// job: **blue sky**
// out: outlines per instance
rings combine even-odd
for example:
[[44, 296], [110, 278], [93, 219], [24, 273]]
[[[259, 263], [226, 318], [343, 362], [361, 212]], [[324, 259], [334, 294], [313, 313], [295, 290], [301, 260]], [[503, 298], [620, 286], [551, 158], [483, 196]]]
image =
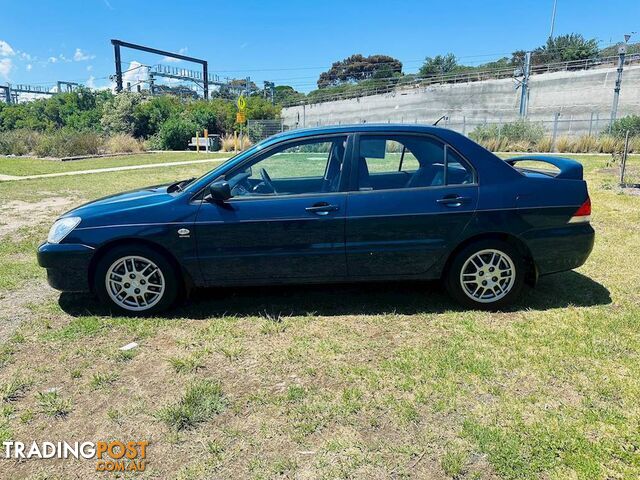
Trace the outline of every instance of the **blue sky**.
[[[2, 0], [0, 22], [0, 82], [47, 85], [59, 80], [76, 81], [98, 87], [109, 85], [108, 76], [114, 73], [111, 37], [208, 59], [210, 71], [224, 77], [250, 77], [260, 85], [264, 79], [291, 85], [303, 91], [313, 89], [319, 73], [333, 62], [354, 53], [391, 55], [403, 61], [405, 73], [417, 71], [424, 57], [453, 51], [464, 63], [475, 64], [494, 59], [517, 49], [535, 48], [548, 37], [553, 0], [417, 1], [340, 0], [306, 1], [176, 1], [112, 0], [16, 1]], [[622, 40], [623, 34], [640, 30], [640, 0], [601, 1], [587, 0], [558, 0], [556, 34], [579, 32], [606, 45]], [[123, 56], [124, 69], [133, 61], [149, 64], [161, 62], [161, 58], [124, 50]], [[185, 62], [171, 64], [188, 68]], [[640, 41], [640, 32], [631, 40]]]

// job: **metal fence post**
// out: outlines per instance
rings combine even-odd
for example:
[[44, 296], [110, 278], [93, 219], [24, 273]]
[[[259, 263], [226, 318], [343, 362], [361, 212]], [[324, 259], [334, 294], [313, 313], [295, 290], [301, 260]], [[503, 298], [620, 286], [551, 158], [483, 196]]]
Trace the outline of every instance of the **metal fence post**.
[[590, 115], [589, 128], [588, 132], [588, 136], [591, 136], [592, 134], [593, 122], [594, 112], [592, 111]]
[[463, 121], [462, 134], [465, 135], [466, 135], [466, 116], [463, 116]]
[[622, 155], [620, 173], [620, 187], [624, 187], [625, 184], [624, 181], [626, 166], [628, 152], [629, 140], [629, 130], [627, 130], [625, 136], [624, 149]]
[[557, 111], [554, 115], [553, 129], [552, 138], [552, 143], [551, 150], [555, 152], [556, 140], [557, 134], [558, 124], [560, 113]]

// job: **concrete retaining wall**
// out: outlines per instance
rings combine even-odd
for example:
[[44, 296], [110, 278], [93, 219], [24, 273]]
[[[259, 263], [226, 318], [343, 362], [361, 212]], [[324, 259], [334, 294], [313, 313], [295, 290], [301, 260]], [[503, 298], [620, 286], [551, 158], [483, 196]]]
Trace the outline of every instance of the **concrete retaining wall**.
[[[397, 91], [390, 93], [336, 101], [284, 108], [282, 113], [285, 125], [290, 128], [352, 123], [425, 123], [430, 124], [442, 115], [448, 115], [448, 121], [440, 124], [467, 134], [478, 125], [486, 123], [504, 123], [518, 118], [520, 91], [515, 89], [516, 82], [511, 78], [467, 83], [434, 85]], [[579, 135], [598, 132], [608, 127], [611, 112], [616, 74], [616, 68], [600, 68], [570, 72], [565, 71], [533, 75], [530, 80], [528, 119], [543, 123], [550, 133], [554, 128], [555, 116], [558, 112], [557, 135]], [[618, 117], [631, 114], [640, 114], [640, 65], [625, 66], [618, 110]]]

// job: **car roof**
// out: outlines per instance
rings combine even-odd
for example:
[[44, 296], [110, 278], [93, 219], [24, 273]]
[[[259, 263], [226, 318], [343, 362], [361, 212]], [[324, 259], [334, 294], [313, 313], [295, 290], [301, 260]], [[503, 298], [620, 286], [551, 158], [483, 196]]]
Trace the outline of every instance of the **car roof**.
[[387, 132], [391, 131], [396, 132], [419, 133], [441, 133], [447, 129], [440, 127], [430, 125], [412, 124], [369, 123], [361, 123], [359, 124], [352, 124], [338, 125], [322, 126], [289, 130], [273, 136], [272, 138], [280, 140], [284, 138], [298, 138], [323, 134], [345, 133], [358, 132]]

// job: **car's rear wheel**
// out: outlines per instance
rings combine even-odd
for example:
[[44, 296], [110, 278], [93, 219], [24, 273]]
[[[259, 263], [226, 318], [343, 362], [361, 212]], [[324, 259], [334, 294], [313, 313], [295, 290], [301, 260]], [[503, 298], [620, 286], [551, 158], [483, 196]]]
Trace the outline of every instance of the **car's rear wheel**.
[[123, 313], [131, 315], [146, 315], [156, 313], [167, 309], [175, 302], [178, 292], [178, 275], [171, 263], [161, 254], [152, 249], [142, 245], [120, 246], [107, 252], [99, 261], [95, 269], [94, 284], [95, 290], [101, 300], [117, 313]]
[[511, 244], [498, 240], [489, 239], [472, 243], [461, 250], [452, 261], [446, 275], [446, 287], [450, 294], [459, 302], [468, 307], [490, 310], [498, 310], [511, 304], [519, 295], [524, 284], [525, 272], [525, 262], [517, 250]]

